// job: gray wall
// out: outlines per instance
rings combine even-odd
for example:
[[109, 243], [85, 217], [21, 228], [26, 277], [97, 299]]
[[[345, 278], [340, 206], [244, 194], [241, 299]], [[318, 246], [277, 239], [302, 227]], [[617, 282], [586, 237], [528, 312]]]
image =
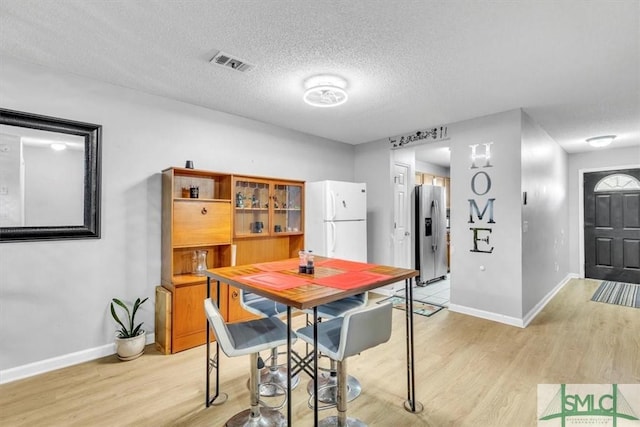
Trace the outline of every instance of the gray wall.
[[[448, 125], [451, 148], [451, 216], [450, 220], [451, 236], [451, 309], [479, 315], [489, 314], [494, 317], [505, 317], [508, 322], [522, 318], [522, 280], [521, 203], [521, 111], [518, 109]], [[493, 142], [491, 149], [491, 168], [471, 169], [471, 145]], [[469, 224], [470, 208], [469, 199], [475, 199], [481, 211], [489, 198], [495, 198], [494, 209], [495, 224], [488, 224], [488, 214], [481, 222], [474, 216], [474, 224]], [[492, 253], [473, 253], [473, 234], [470, 227], [484, 227], [492, 229], [488, 245], [480, 242], [479, 247], [483, 249], [494, 248]], [[491, 177], [491, 188], [486, 195], [480, 196], [473, 193], [471, 187], [472, 176], [481, 170]], [[485, 187], [479, 179], [477, 189], [483, 191]], [[479, 160], [476, 165], [480, 166], [483, 162]]]
[[581, 213], [580, 207], [582, 188], [580, 177], [580, 170], [592, 171], [597, 170], [618, 169], [628, 167], [640, 167], [640, 144], [639, 146], [622, 148], [615, 148], [604, 150], [598, 150], [584, 153], [570, 154], [568, 166], [569, 192], [568, 205], [570, 222], [569, 231], [569, 245], [570, 261], [569, 268], [572, 273], [579, 274], [581, 270], [581, 240], [580, 235]]
[[[477, 315], [521, 326], [524, 316], [543, 299], [568, 274], [567, 155], [544, 131], [519, 109], [447, 125], [451, 155], [451, 310]], [[392, 244], [393, 229], [392, 212], [389, 208], [392, 198], [391, 173], [393, 160], [398, 159], [419, 169], [420, 163], [408, 158], [415, 151], [411, 145], [392, 152], [387, 139], [356, 147], [356, 180], [367, 182], [369, 194], [369, 261], [389, 264], [393, 263]], [[490, 168], [470, 169], [470, 145], [492, 142]], [[476, 216], [474, 225], [469, 223], [469, 199], [475, 199], [481, 211], [488, 198], [495, 198], [494, 211], [495, 224], [488, 224], [487, 217], [480, 222]], [[472, 252], [473, 244], [472, 226], [491, 228], [490, 243], [484, 247], [494, 246], [493, 254]], [[485, 171], [491, 178], [491, 190], [484, 196], [475, 195], [471, 189], [471, 179], [477, 171]], [[523, 188], [530, 189], [533, 200], [524, 211], [521, 201]], [[522, 234], [523, 215], [527, 215], [531, 232]], [[544, 266], [544, 274], [536, 278], [535, 265]], [[553, 229], [550, 235], [538, 235], [540, 229]], [[482, 180], [478, 180], [478, 189], [483, 189]]]
[[115, 296], [131, 302], [137, 297], [151, 296], [150, 301], [143, 306], [140, 317], [149, 333], [154, 331], [154, 289], [160, 282], [161, 170], [171, 166], [184, 166], [185, 160], [192, 159], [196, 168], [224, 172], [288, 178], [310, 181], [326, 179], [353, 181], [354, 150], [352, 146], [323, 139], [234, 116], [62, 73], [3, 57], [0, 69], [0, 97], [3, 107], [23, 111], [103, 125], [102, 170], [102, 239], [92, 240], [4, 243], [0, 245], [0, 371], [61, 356], [81, 354], [112, 345], [115, 327], [108, 310], [110, 299]]
[[416, 160], [415, 163], [416, 172], [421, 172], [439, 176], [450, 177], [450, 168], [430, 163], [422, 161]]
[[527, 114], [523, 113], [522, 128], [522, 191], [527, 193], [527, 203], [522, 205], [522, 268], [523, 272], [522, 283], [522, 309], [525, 316], [569, 274], [568, 167], [568, 157], [565, 151], [538, 125]]
[[388, 140], [382, 140], [355, 146], [354, 180], [358, 182], [367, 182], [367, 254], [368, 262], [386, 264], [392, 263], [392, 225], [393, 217], [392, 204], [393, 190], [390, 179], [391, 175], [392, 156], [388, 146]]

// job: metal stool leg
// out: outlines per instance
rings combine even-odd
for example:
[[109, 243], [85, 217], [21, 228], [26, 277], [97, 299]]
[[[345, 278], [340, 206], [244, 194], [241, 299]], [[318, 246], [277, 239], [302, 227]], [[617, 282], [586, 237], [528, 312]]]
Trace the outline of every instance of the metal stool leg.
[[[323, 403], [331, 405], [337, 405], [337, 387], [338, 383], [337, 378], [337, 362], [331, 359], [330, 364], [330, 372], [324, 372], [318, 375], [318, 390], [319, 388], [318, 400]], [[354, 377], [347, 374], [346, 383], [347, 391], [346, 393], [348, 402], [352, 401], [358, 397], [361, 393], [361, 383]], [[313, 380], [308, 383], [307, 390], [309, 395], [313, 395], [314, 385]]]
[[[278, 352], [277, 348], [272, 348], [271, 353], [270, 362], [269, 366], [262, 369], [259, 374], [260, 389], [260, 395], [266, 397], [270, 397], [283, 395], [287, 385], [287, 369], [286, 364], [278, 364]], [[291, 386], [293, 390], [299, 383], [300, 379], [299, 375], [294, 375], [291, 380]]]
[[318, 425], [321, 427], [331, 427], [335, 426], [342, 427], [367, 427], [367, 424], [357, 418], [347, 417], [347, 383], [346, 360], [346, 359], [337, 363], [337, 377], [338, 381], [337, 392], [337, 409], [338, 415], [325, 418], [319, 421]]
[[281, 427], [286, 425], [286, 419], [280, 411], [259, 407], [259, 384], [258, 380], [259, 374], [258, 361], [259, 353], [254, 353], [250, 355], [250, 377], [249, 381], [250, 387], [250, 400], [251, 408], [237, 414], [227, 421], [225, 427]]

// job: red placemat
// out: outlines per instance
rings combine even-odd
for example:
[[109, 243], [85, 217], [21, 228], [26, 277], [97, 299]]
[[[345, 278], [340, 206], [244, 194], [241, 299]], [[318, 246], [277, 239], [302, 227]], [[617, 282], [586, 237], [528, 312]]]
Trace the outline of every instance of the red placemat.
[[371, 264], [359, 262], [345, 260], [339, 259], [331, 259], [325, 261], [320, 264], [324, 267], [334, 268], [343, 270], [348, 271], [361, 271], [376, 267], [376, 264]]
[[265, 263], [254, 264], [255, 267], [261, 270], [266, 271], [270, 271], [272, 272], [286, 270], [298, 269], [299, 260], [295, 259], [286, 259], [288, 260], [277, 261]]
[[305, 279], [290, 275], [282, 274], [275, 272], [267, 272], [265, 273], [259, 273], [250, 275], [240, 276], [237, 278], [251, 283], [273, 289], [280, 290], [290, 289], [310, 283]]
[[350, 289], [391, 277], [391, 276], [375, 273], [364, 271], [352, 271], [348, 272], [320, 278], [314, 280], [313, 283], [344, 290]]

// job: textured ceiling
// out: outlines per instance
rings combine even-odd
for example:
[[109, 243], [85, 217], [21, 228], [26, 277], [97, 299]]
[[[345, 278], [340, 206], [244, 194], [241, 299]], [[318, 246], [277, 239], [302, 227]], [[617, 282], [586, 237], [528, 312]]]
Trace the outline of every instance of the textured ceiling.
[[[587, 150], [584, 138], [604, 134], [618, 134], [615, 146], [640, 145], [640, 3], [636, 1], [456, 1], [364, 0], [335, 1], [319, 0], [183, 1], [0, 0], [0, 53], [57, 69], [351, 144], [356, 144], [521, 107], [570, 153]], [[313, 109], [302, 101], [304, 79], [320, 73], [338, 74], [348, 81], [349, 103], [336, 108]], [[255, 69], [242, 73], [208, 63], [218, 49], [255, 64]]]

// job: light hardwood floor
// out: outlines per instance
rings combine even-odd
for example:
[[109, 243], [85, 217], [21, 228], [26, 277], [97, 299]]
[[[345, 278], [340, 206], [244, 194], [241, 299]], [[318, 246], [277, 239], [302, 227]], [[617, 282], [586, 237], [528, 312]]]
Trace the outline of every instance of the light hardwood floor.
[[[589, 301], [599, 282], [587, 280], [571, 280], [526, 329], [522, 329], [443, 310], [430, 318], [415, 315], [416, 373], [417, 399], [424, 404], [425, 411], [417, 415], [406, 412], [402, 407], [406, 394], [405, 336], [403, 311], [394, 310], [394, 332], [390, 342], [349, 359], [349, 373], [359, 378], [363, 386], [363, 394], [349, 405], [349, 414], [361, 418], [371, 426], [536, 426], [537, 383], [640, 383], [640, 310]], [[200, 347], [169, 356], [160, 355], [149, 345], [144, 356], [134, 361], [121, 362], [112, 356], [0, 386], [0, 426], [220, 426], [231, 416], [248, 406], [247, 375], [249, 357], [222, 359], [221, 386], [230, 396], [223, 406], [204, 408], [205, 349]], [[305, 376], [293, 395], [294, 426], [312, 426], [312, 413], [307, 407], [306, 384], [308, 380]], [[320, 413], [321, 417], [334, 414], [331, 409]]]

